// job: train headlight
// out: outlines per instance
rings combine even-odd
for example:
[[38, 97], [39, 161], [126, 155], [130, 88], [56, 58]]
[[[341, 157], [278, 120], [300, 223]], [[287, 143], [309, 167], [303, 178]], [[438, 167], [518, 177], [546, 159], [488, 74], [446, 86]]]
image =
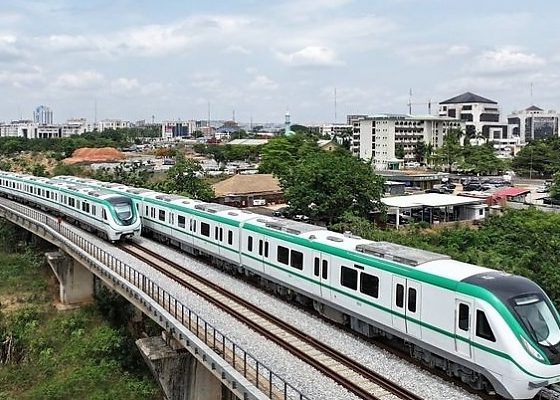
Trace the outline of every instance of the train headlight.
[[521, 341], [526, 350], [531, 356], [540, 361], [544, 362], [545, 360], [543, 356], [523, 337], [521, 337]]

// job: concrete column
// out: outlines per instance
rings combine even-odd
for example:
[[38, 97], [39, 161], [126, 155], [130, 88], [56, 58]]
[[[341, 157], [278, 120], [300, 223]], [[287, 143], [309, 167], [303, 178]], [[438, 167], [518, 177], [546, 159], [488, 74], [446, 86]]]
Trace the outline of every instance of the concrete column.
[[51, 267], [59, 283], [60, 291], [60, 300], [63, 305], [70, 305], [92, 301], [94, 292], [94, 283], [93, 274], [86, 268], [72, 258], [59, 251], [45, 253], [48, 263]]
[[159, 384], [167, 400], [222, 400], [222, 386], [220, 381], [188, 352], [176, 350], [161, 337], [151, 337], [137, 340], [136, 344]]

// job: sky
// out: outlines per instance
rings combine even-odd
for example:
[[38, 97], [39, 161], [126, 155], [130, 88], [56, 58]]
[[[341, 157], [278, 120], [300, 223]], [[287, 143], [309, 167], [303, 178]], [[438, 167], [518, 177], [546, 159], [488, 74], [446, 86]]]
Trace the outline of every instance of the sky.
[[534, 103], [546, 109], [560, 109], [560, 36], [556, 29], [560, 6], [557, 0], [473, 0], [466, 2], [431, 0], [162, 0], [0, 0], [0, 121], [32, 117], [33, 108], [42, 104], [52, 107], [55, 123], [72, 117], [118, 118], [130, 120], [206, 119], [209, 107], [212, 119], [231, 119], [235, 109], [235, 119], [244, 122], [282, 122], [287, 109], [291, 112], [293, 122], [304, 123], [342, 122], [346, 121], [346, 114], [407, 113], [410, 88], [412, 90], [413, 113], [426, 114], [431, 100], [433, 113], [437, 112], [437, 103], [468, 90], [499, 102], [503, 116]]

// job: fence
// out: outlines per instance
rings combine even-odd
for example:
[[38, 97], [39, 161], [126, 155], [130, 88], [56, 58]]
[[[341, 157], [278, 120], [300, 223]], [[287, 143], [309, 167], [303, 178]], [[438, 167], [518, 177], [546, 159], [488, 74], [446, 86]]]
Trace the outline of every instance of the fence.
[[[266, 366], [182, 303], [151, 279], [83, 237], [73, 230], [62, 224], [60, 220], [48, 216], [36, 210], [1, 199], [0, 204], [1, 209], [18, 217], [25, 216], [27, 224], [32, 224], [47, 233], [45, 226], [56, 232], [47, 232], [56, 237], [57, 233], [85, 252], [74, 252], [95, 271], [107, 276], [107, 272], [90, 258], [91, 257], [99, 262], [133, 286], [139, 289], [171, 315], [179, 323], [194, 334], [224, 360], [269, 398], [277, 400], [286, 400], [290, 399], [309, 400], [309, 399]], [[14, 209], [20, 214], [13, 214]]]

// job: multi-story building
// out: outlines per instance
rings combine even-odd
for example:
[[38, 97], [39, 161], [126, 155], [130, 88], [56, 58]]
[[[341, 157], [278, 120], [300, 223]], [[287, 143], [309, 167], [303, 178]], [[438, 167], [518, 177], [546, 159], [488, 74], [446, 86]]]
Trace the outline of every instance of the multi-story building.
[[336, 137], [343, 137], [351, 134], [354, 125], [348, 124], [339, 124], [335, 123], [333, 124], [324, 124], [319, 126], [318, 133], [323, 136], [327, 135], [331, 137], [331, 138]]
[[87, 131], [88, 127], [87, 120], [84, 118], [74, 118], [67, 120], [67, 122], [61, 125], [61, 137], [68, 137], [74, 135], [81, 135]]
[[48, 107], [43, 105], [40, 105], [34, 110], [33, 115], [34, 120], [32, 121], [38, 124], [53, 124], [53, 114], [52, 110]]
[[514, 137], [519, 137], [524, 144], [533, 140], [549, 137], [557, 137], [559, 134], [559, 120], [560, 114], [553, 110], [546, 111], [533, 105], [523, 110], [515, 111], [508, 116], [508, 123], [510, 126]]
[[161, 125], [162, 138], [171, 139], [169, 138], [184, 137], [191, 137], [196, 130], [200, 130], [200, 126], [199, 121], [191, 120], [178, 120], [176, 121], [163, 121]]
[[[427, 146], [431, 145], [434, 150], [442, 145], [444, 137], [450, 129], [465, 129], [465, 123], [454, 118], [426, 115], [381, 114], [353, 119], [353, 135], [351, 149], [354, 155], [365, 160], [371, 160], [372, 165], [378, 170], [398, 169], [400, 164], [417, 160], [417, 149], [420, 142]], [[397, 158], [397, 151], [401, 146], [404, 153], [404, 158]]]
[[117, 129], [130, 128], [132, 125], [130, 121], [123, 120], [117, 119], [105, 119], [101, 121], [100, 121], [95, 124], [94, 125], [94, 129], [98, 131], [99, 132], [103, 132], [104, 130], [113, 129], [113, 130]]
[[465, 132], [467, 136], [471, 138], [482, 137], [487, 141], [494, 141], [498, 139], [508, 139], [508, 127], [506, 123], [500, 122], [500, 112], [497, 102], [469, 92], [467, 92], [439, 103], [439, 116], [459, 119], [465, 122]]

